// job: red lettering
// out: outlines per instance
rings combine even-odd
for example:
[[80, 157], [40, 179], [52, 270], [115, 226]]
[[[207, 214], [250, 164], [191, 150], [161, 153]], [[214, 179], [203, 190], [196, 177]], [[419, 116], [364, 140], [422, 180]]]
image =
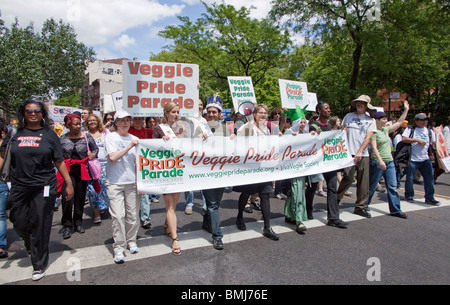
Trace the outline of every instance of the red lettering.
[[128, 62], [129, 69], [131, 74], [137, 74], [139, 70], [140, 63], [138, 62]]

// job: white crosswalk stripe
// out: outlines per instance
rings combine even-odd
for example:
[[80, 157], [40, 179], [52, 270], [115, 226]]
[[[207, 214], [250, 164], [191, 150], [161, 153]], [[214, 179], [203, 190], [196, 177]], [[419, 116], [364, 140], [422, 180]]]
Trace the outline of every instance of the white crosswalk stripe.
[[[50, 254], [49, 266], [46, 271], [46, 275], [65, 273], [73, 271], [73, 257], [78, 262], [81, 269], [85, 269], [109, 265], [114, 265], [112, 249], [112, 245], [99, 245], [69, 251], [55, 252]], [[171, 239], [165, 235], [159, 236], [142, 238], [137, 241], [140, 250], [138, 254], [131, 254], [127, 250], [125, 261], [130, 261], [153, 257], [171, 253]], [[32, 270], [31, 262], [29, 257], [25, 257], [18, 259], [8, 259], [0, 261], [0, 284], [10, 283], [31, 278]], [[223, 241], [225, 245], [229, 243], [262, 237], [262, 221], [246, 223], [247, 231], [239, 231], [234, 225], [221, 228], [224, 236]], [[211, 234], [203, 230], [187, 232], [179, 232], [180, 244], [182, 251], [203, 247], [212, 247], [211, 238]], [[286, 224], [283, 217], [277, 218], [271, 220], [272, 228], [277, 234], [281, 234], [294, 231], [294, 226]], [[437, 207], [417, 201], [414, 203], [409, 203], [405, 201], [401, 201], [402, 211], [406, 213]], [[306, 221], [305, 224], [309, 230], [313, 228], [326, 225], [327, 212], [315, 212], [313, 220]], [[375, 204], [370, 206], [372, 218], [389, 214], [388, 203], [383, 204]], [[340, 209], [340, 218], [346, 222], [350, 222], [364, 219], [363, 217], [353, 214], [353, 208]], [[450, 206], [450, 200], [440, 199], [440, 207]], [[403, 219], [398, 221], [409, 221]], [[347, 230], [351, 230], [351, 225]]]

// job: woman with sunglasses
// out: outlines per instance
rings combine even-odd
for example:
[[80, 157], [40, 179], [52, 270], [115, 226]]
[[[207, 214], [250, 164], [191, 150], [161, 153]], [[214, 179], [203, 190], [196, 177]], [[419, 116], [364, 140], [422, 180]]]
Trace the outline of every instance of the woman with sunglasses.
[[108, 129], [111, 132], [115, 132], [114, 117], [112, 113], [106, 113], [103, 118], [103, 124], [104, 128]]
[[0, 165], [3, 164], [5, 149], [11, 140], [11, 146], [10, 155], [11, 159], [10, 172], [11, 187], [7, 205], [11, 207], [10, 212], [10, 219], [17, 233], [24, 241], [27, 251], [30, 255], [33, 268], [32, 280], [40, 280], [44, 275], [49, 261], [49, 244], [54, 206], [57, 192], [57, 180], [54, 167], [58, 169], [65, 182], [65, 199], [69, 200], [73, 197], [74, 191], [70, 177], [64, 162], [59, 138], [53, 131], [48, 128], [48, 114], [43, 103], [31, 100], [27, 100], [19, 106], [17, 114], [19, 124], [16, 133], [10, 132], [5, 138], [0, 148]]

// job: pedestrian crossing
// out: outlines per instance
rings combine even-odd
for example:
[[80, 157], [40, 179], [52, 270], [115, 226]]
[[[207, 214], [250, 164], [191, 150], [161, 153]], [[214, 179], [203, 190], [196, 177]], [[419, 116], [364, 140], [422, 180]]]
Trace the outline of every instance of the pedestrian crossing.
[[[103, 245], [50, 253], [49, 266], [46, 271], [46, 275], [65, 273], [72, 273], [76, 267], [81, 270], [109, 265], [114, 268], [112, 245]], [[126, 250], [125, 264], [130, 261], [150, 258], [162, 255], [171, 255], [171, 239], [165, 235], [140, 238], [137, 242], [140, 249], [138, 254], [131, 254]], [[26, 257], [15, 259], [11, 257], [5, 260], [0, 261], [0, 284], [10, 283], [22, 280], [31, 280], [32, 268], [30, 258]], [[226, 244], [256, 238], [263, 238], [262, 233], [263, 221], [246, 223], [247, 231], [239, 231], [235, 225], [227, 226], [222, 228], [224, 237], [223, 241], [226, 249]], [[182, 251], [204, 247], [212, 247], [211, 234], [203, 230], [186, 232], [178, 232]], [[422, 201], [416, 200], [414, 204], [401, 200], [402, 211], [406, 213], [413, 212], [421, 218], [427, 215], [419, 211], [437, 207], [426, 204]], [[294, 232], [295, 226], [284, 223], [284, 217], [270, 219], [273, 230], [283, 238], [283, 233]], [[308, 229], [308, 234], [314, 234], [310, 230], [314, 228], [326, 225], [327, 212], [314, 212], [315, 219], [304, 222]], [[378, 203], [370, 206], [372, 218], [389, 214], [388, 203]], [[340, 218], [347, 222], [365, 220], [363, 217], [353, 214], [353, 207], [340, 210]], [[440, 207], [450, 206], [450, 199], [446, 196], [437, 196], [441, 202]], [[406, 220], [398, 219], [398, 221], [410, 221]], [[351, 225], [347, 230], [351, 230]]]

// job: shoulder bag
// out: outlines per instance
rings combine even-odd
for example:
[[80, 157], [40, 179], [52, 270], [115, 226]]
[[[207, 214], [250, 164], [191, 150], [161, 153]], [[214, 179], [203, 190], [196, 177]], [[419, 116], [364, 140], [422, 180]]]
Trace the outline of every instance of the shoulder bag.
[[[101, 165], [97, 158], [95, 158], [91, 160], [88, 160], [89, 171], [93, 180], [97, 180], [100, 178], [101, 174]], [[90, 153], [89, 144], [86, 135], [86, 133], [84, 133], [84, 136], [86, 140], [87, 149], [88, 153]]]
[[10, 174], [11, 156], [11, 152], [10, 154], [12, 140], [15, 134], [16, 134], [16, 130], [14, 127], [11, 132], [11, 135], [5, 151], [4, 161], [1, 168], [0, 173], [0, 181], [5, 182], [5, 183], [10, 182]]

